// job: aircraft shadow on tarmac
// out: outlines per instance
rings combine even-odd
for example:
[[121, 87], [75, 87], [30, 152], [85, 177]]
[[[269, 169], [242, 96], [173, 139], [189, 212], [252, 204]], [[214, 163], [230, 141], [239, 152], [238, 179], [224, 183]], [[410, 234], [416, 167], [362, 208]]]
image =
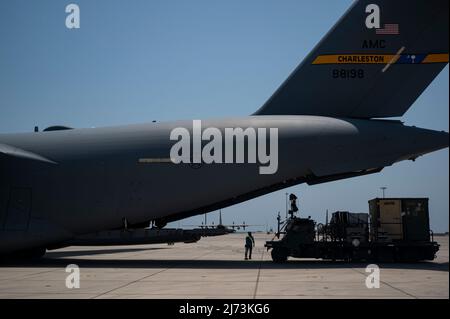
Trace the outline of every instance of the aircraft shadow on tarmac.
[[49, 251], [46, 253], [46, 257], [55, 258], [61, 257], [65, 258], [67, 257], [84, 256], [93, 255], [106, 254], [123, 253], [148, 251], [164, 249], [166, 248], [161, 248], [123, 248], [119, 249], [115, 248], [111, 249], [80, 250], [66, 251]]
[[[81, 267], [92, 268], [147, 268], [198, 269], [256, 269], [260, 268], [265, 269], [324, 269], [365, 268], [369, 263], [357, 263], [337, 262], [318, 260], [308, 260], [290, 259], [287, 263], [281, 264], [274, 263], [270, 260], [266, 260], [262, 261], [257, 258], [249, 261], [243, 260], [218, 260], [198, 259], [188, 260], [174, 259], [170, 260], [166, 259], [141, 259], [136, 256], [130, 256], [126, 259], [114, 259], [114, 257], [107, 259], [97, 259], [83, 258], [87, 256], [101, 254], [109, 254], [129, 252], [140, 252], [150, 249], [130, 248], [125, 249], [113, 249], [48, 252], [44, 258], [36, 261], [5, 261], [0, 263], [0, 267], [65, 267], [69, 264], [76, 264]], [[417, 263], [378, 263], [380, 268], [397, 269], [411, 269], [437, 271], [449, 271], [449, 262], [440, 263], [434, 262], [419, 262]], [[149, 250], [165, 249], [166, 248], [153, 248]]]

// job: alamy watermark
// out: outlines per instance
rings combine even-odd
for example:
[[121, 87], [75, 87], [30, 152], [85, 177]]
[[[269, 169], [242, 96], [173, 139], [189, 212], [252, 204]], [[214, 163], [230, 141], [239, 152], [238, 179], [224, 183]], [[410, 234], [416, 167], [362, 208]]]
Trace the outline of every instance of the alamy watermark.
[[[275, 174], [278, 169], [278, 128], [256, 128], [251, 127], [243, 129], [239, 127], [223, 129], [224, 133], [219, 129], [214, 127], [210, 127], [203, 129], [201, 120], [194, 120], [192, 124], [192, 135], [189, 129], [182, 127], [178, 127], [172, 130], [170, 134], [170, 140], [177, 141], [171, 148], [170, 153], [170, 158], [173, 163], [178, 164], [182, 163], [197, 164], [215, 164], [247, 163], [260, 164], [259, 171], [260, 174]], [[202, 146], [204, 140], [208, 142]]]
[[65, 9], [65, 12], [69, 14], [66, 17], [65, 24], [68, 29], [79, 29], [80, 27], [80, 9], [78, 5], [76, 4], [70, 3], [72, 4], [67, 5]]
[[372, 289], [376, 288], [376, 289], [380, 288], [380, 270], [377, 264], [371, 264], [366, 267], [365, 272], [370, 274], [366, 276], [365, 284], [368, 289]]
[[74, 264], [71, 264], [67, 266], [65, 270], [70, 275], [67, 275], [65, 282], [67, 288], [70, 289], [79, 289], [80, 287], [80, 269], [78, 265]]

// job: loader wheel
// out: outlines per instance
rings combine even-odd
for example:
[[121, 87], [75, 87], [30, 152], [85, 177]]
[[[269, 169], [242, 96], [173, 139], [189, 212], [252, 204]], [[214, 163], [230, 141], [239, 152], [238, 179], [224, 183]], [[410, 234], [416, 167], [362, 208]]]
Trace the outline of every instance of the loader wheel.
[[288, 252], [286, 249], [280, 248], [273, 248], [271, 254], [272, 260], [276, 263], [284, 263], [287, 261], [288, 257]]

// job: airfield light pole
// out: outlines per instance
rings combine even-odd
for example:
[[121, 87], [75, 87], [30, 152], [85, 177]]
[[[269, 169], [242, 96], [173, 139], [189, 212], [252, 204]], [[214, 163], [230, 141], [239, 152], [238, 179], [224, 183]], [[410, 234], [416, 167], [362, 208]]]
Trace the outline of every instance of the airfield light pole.
[[386, 187], [380, 187], [381, 191], [382, 189], [383, 199], [385, 198], [385, 190], [388, 188]]

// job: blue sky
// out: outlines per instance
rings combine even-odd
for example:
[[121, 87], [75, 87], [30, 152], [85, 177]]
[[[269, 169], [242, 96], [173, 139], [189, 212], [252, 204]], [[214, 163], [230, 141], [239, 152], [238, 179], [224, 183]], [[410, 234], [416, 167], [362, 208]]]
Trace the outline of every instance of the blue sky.
[[[348, 0], [334, 1], [274, 1], [199, 0], [179, 1], [136, 0], [130, 1], [109, 0], [49, 1], [2, 0], [0, 6], [0, 133], [32, 131], [36, 124], [41, 128], [57, 124], [79, 127], [93, 127], [181, 119], [199, 119], [247, 115], [258, 109], [353, 2]], [[387, 186], [387, 196], [430, 197], [431, 223], [434, 231], [448, 231], [449, 153], [447, 149], [418, 159], [415, 163], [405, 162], [387, 168], [380, 174], [313, 186], [301, 185], [222, 210], [224, 222], [242, 222], [274, 225], [276, 212], [284, 210], [285, 191], [299, 194], [302, 214], [323, 221], [326, 209], [368, 212], [368, 199], [381, 195], [380, 186]], [[449, 131], [449, 74], [447, 66], [402, 119], [408, 124], [438, 130]], [[65, 27], [65, 6], [72, 2], [79, 4], [81, 11], [81, 30], [70, 30]], [[198, 216], [176, 224], [200, 223], [204, 217]], [[209, 219], [215, 219], [218, 213], [211, 213]]]

